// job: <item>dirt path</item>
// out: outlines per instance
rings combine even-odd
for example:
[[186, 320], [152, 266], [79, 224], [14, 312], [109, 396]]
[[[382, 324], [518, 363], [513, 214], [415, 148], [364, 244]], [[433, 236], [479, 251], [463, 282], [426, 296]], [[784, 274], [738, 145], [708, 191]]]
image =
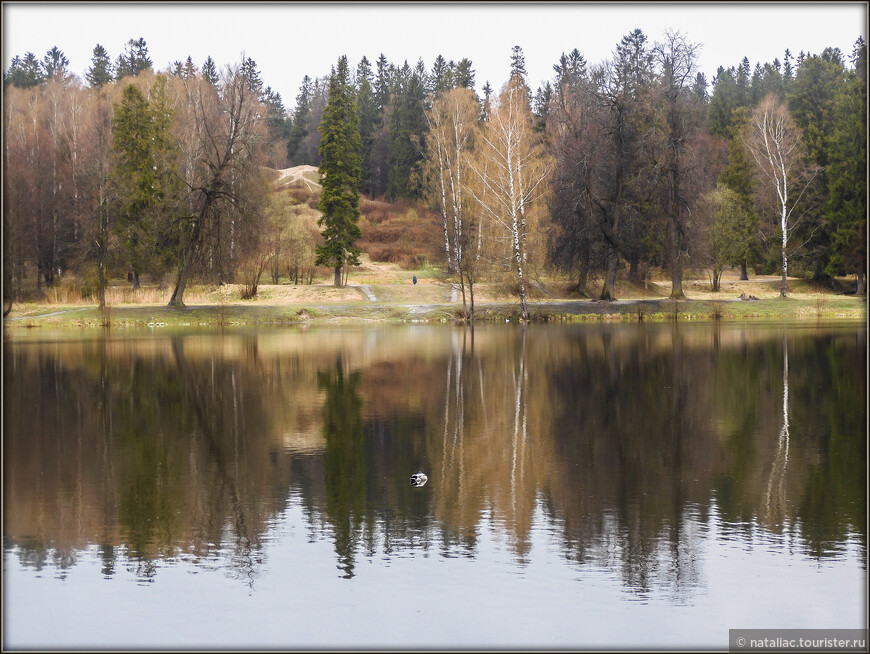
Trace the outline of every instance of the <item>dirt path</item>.
[[91, 307], [83, 307], [81, 308], [64, 310], [45, 314], [33, 315], [29, 315], [13, 317], [8, 317], [3, 320], [10, 320], [8, 321], [18, 320], [38, 318], [42, 318], [71, 313], [77, 312], [84, 311]]
[[377, 300], [373, 290], [372, 285], [364, 284], [357, 287], [362, 291], [371, 302], [376, 302]]

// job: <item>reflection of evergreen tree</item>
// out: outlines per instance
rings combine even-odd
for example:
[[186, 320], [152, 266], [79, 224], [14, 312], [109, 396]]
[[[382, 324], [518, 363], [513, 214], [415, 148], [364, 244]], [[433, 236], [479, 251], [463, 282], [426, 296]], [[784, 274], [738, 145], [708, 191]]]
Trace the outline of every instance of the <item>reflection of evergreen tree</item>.
[[339, 556], [341, 568], [348, 579], [353, 576], [355, 553], [359, 540], [359, 531], [365, 515], [366, 499], [366, 462], [361, 411], [362, 403], [359, 393], [360, 377], [359, 371], [346, 374], [339, 356], [334, 371], [317, 373], [318, 388], [326, 393], [323, 415], [323, 427], [326, 444], [324, 467], [326, 498], [325, 510], [335, 532], [335, 548]]

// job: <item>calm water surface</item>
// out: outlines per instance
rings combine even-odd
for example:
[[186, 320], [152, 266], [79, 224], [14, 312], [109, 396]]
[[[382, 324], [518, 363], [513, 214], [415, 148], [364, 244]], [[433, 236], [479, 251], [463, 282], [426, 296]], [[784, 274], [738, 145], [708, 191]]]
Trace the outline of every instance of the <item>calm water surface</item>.
[[[866, 325], [597, 325], [464, 328], [426, 326], [215, 332], [18, 332], [4, 343], [4, 648], [517, 648], [727, 648], [729, 628], [867, 628]], [[430, 478], [422, 488], [411, 487], [408, 476], [420, 469]]]

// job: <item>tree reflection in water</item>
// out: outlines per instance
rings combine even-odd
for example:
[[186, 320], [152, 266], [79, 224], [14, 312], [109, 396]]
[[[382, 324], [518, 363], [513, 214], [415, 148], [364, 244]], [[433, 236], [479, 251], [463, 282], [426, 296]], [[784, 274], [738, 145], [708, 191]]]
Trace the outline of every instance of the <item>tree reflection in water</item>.
[[[126, 568], [144, 581], [153, 579], [163, 561], [181, 559], [209, 568], [220, 567], [252, 586], [264, 563], [264, 543], [290, 503], [303, 506], [311, 538], [332, 540], [341, 577], [352, 578], [361, 557], [391, 557], [435, 550], [443, 557], [476, 557], [482, 529], [494, 529], [521, 567], [534, 558], [535, 532], [557, 536], [565, 559], [612, 569], [639, 598], [656, 588], [666, 589], [674, 602], [685, 601], [704, 582], [699, 549], [714, 521], [720, 538], [787, 537], [815, 557], [836, 556], [850, 540], [859, 540], [866, 561], [865, 346], [861, 330], [780, 331], [709, 326], [605, 324], [585, 327], [379, 329], [75, 340], [5, 342], [4, 380], [6, 543], [26, 566], [68, 569], [82, 550], [96, 547], [104, 577]], [[408, 476], [421, 469], [430, 481], [420, 489], [409, 487]]]

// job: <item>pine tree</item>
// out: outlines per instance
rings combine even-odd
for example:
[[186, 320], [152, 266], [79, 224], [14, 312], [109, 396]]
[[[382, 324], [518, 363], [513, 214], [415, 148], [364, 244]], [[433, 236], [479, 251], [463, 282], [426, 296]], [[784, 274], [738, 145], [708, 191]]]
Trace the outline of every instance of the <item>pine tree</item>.
[[100, 88], [111, 82], [113, 78], [112, 65], [108, 53], [102, 45], [97, 44], [93, 51], [92, 64], [90, 68], [86, 73], [85, 77], [92, 88]]
[[353, 243], [362, 236], [358, 225], [359, 215], [360, 143], [359, 128], [354, 95], [349, 76], [347, 57], [342, 56], [333, 70], [329, 82], [327, 101], [320, 127], [320, 169], [322, 192], [318, 207], [324, 213], [319, 220], [325, 242], [317, 247], [316, 265], [327, 265], [335, 268], [335, 286], [342, 286], [342, 268], [346, 265], [359, 265], [359, 249]]

